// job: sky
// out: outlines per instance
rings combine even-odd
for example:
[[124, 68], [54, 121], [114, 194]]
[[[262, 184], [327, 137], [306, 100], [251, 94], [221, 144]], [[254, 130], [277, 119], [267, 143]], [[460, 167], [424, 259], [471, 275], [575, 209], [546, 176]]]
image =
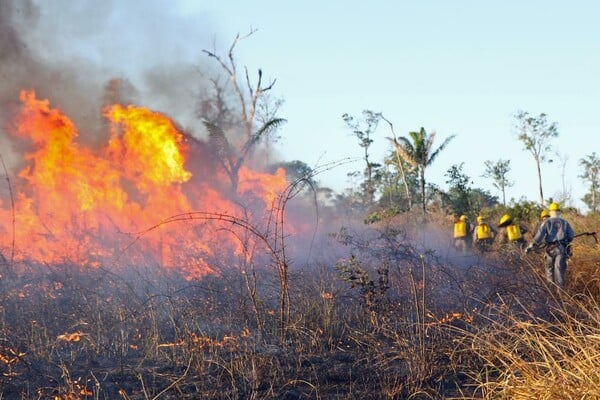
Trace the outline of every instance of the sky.
[[[559, 137], [551, 141], [556, 151], [552, 163], [542, 164], [543, 186], [546, 199], [567, 190], [574, 206], [586, 211], [581, 199], [588, 187], [581, 179], [580, 159], [600, 150], [600, 140], [597, 135], [597, 108], [600, 103], [600, 29], [597, 23], [600, 5], [593, 1], [414, 1], [317, 1], [287, 2], [268, 0], [243, 1], [233, 0], [209, 1], [179, 0], [118, 1], [10, 0], [10, 24], [21, 46], [10, 74], [6, 66], [0, 69], [4, 82], [8, 75], [22, 84], [33, 74], [23, 72], [24, 54], [55, 67], [54, 82], [78, 82], [78, 86], [97, 88], [116, 75], [131, 81], [140, 104], [169, 114], [190, 130], [201, 130], [200, 121], [188, 112], [198, 89], [198, 66], [214, 63], [202, 50], [209, 49], [224, 57], [237, 34], [254, 33], [235, 46], [237, 65], [247, 67], [252, 78], [260, 67], [266, 80], [277, 79], [270, 94], [285, 100], [279, 116], [286, 119], [277, 148], [283, 160], [300, 160], [321, 171], [316, 178], [321, 184], [340, 192], [354, 184], [345, 175], [363, 169], [362, 150], [341, 117], [345, 112], [360, 119], [363, 109], [382, 113], [393, 125], [397, 137], [422, 128], [435, 133], [438, 146], [449, 135], [457, 135], [426, 171], [426, 180], [447, 190], [446, 173], [451, 166], [463, 163], [463, 172], [472, 178], [474, 185], [502, 198], [490, 179], [483, 177], [485, 161], [511, 160], [508, 178], [515, 184], [507, 189], [507, 199], [539, 200], [535, 160], [516, 137], [514, 114], [521, 109], [535, 116], [544, 113], [558, 125]], [[30, 81], [52, 100], [68, 109], [82, 103], [64, 95], [73, 85], [53, 85]], [[392, 135], [387, 123], [381, 123], [373, 136], [371, 158], [379, 162], [391, 148], [386, 138]], [[85, 118], [90, 112], [81, 110], [76, 118]], [[342, 164], [330, 169], [322, 167], [331, 164]]]

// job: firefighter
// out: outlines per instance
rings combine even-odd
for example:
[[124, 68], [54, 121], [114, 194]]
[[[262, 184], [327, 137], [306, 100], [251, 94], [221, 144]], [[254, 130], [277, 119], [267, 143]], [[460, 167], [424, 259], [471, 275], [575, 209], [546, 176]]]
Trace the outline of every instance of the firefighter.
[[543, 209], [540, 214], [540, 219], [533, 231], [533, 232], [532, 236], [536, 236], [535, 235], [539, 230], [539, 229], [545, 220], [549, 218], [550, 216], [548, 209]]
[[494, 240], [497, 234], [497, 230], [492, 226], [486, 222], [484, 217], [480, 215], [477, 218], [477, 224], [474, 229], [473, 238], [473, 243], [476, 249], [481, 252], [486, 252], [490, 250]]
[[548, 209], [550, 216], [541, 225], [526, 250], [527, 253], [539, 246], [543, 245], [545, 250], [544, 259], [547, 280], [564, 289], [565, 281], [565, 276], [567, 265], [567, 260], [571, 255], [571, 243], [575, 236], [574, 231], [569, 222], [561, 217], [561, 210], [559, 205], [553, 202], [549, 205]]
[[513, 219], [509, 214], [504, 214], [500, 219], [498, 227], [499, 229], [498, 235], [502, 244], [512, 244], [516, 246], [521, 250], [525, 248], [526, 242], [524, 236], [528, 231], [527, 227], [519, 223], [516, 223]]
[[474, 228], [472, 223], [471, 223], [466, 215], [461, 215], [454, 225], [454, 231], [455, 247], [462, 252], [465, 253], [469, 251], [471, 246], [473, 230]]

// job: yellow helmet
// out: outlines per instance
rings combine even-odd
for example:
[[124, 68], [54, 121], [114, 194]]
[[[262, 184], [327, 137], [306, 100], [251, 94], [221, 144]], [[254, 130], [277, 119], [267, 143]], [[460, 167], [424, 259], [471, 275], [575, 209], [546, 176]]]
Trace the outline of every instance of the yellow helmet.
[[551, 211], [560, 211], [560, 207], [557, 203], [553, 202], [548, 206], [548, 210]]
[[541, 211], [540, 218], [542, 219], [550, 217], [549, 211], [546, 209], [545, 209]]
[[477, 223], [481, 224], [479, 223], [483, 222], [484, 218], [484, 217], [480, 215], [481, 216], [477, 216]]
[[500, 225], [503, 225], [511, 221], [511, 216], [508, 214], [504, 214], [500, 219]]
[[466, 221], [468, 219], [466, 215], [461, 215], [459, 219], [461, 221]]

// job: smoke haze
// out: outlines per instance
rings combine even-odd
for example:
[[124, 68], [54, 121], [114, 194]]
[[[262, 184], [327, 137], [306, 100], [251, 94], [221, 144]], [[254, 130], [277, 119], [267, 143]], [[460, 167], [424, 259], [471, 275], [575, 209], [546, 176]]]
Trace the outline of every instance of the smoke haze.
[[39, 98], [48, 98], [53, 105], [62, 110], [80, 127], [83, 140], [94, 141], [102, 126], [100, 111], [103, 103], [117, 96], [168, 115], [184, 127], [190, 128], [199, 122], [194, 116], [194, 110], [201, 88], [200, 69], [212, 67], [201, 50], [209, 45], [215, 31], [208, 20], [189, 19], [178, 14], [177, 3], [154, 0], [141, 2], [125, 1], [58, 1], [7, 0], [0, 3], [0, 75], [3, 81], [0, 87], [1, 117], [4, 130], [19, 102], [18, 98], [20, 89], [34, 89]]

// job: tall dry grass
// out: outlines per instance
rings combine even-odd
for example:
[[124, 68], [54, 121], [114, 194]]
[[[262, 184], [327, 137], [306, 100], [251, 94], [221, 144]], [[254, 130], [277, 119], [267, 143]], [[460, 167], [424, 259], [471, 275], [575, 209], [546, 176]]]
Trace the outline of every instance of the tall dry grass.
[[[264, 265], [254, 265], [257, 291], [249, 293], [244, 275], [233, 266], [219, 275], [192, 282], [155, 266], [137, 266], [117, 272], [69, 265], [9, 265], [12, 274], [0, 280], [0, 394], [3, 398], [42, 399], [374, 399], [600, 399], [600, 314], [598, 290], [600, 251], [591, 236], [578, 241], [568, 271], [568, 284], [564, 291], [546, 283], [539, 255], [502, 252], [464, 256], [453, 254], [443, 229], [434, 230], [445, 221], [443, 217], [428, 226], [398, 218], [360, 231], [347, 231], [332, 238], [349, 251], [334, 264], [325, 261], [289, 269], [290, 316], [282, 343], [279, 310], [280, 289], [276, 272]], [[593, 228], [595, 221], [574, 220], [578, 230]]]
[[532, 314], [526, 318], [501, 310], [488, 326], [472, 332], [460, 331], [469, 347], [462, 351], [472, 352], [483, 361], [482, 369], [469, 372], [476, 386], [476, 392], [484, 399], [600, 399], [600, 309], [596, 300], [587, 296], [571, 296], [566, 293], [559, 293], [561, 304], [553, 312], [552, 319], [541, 319]]

